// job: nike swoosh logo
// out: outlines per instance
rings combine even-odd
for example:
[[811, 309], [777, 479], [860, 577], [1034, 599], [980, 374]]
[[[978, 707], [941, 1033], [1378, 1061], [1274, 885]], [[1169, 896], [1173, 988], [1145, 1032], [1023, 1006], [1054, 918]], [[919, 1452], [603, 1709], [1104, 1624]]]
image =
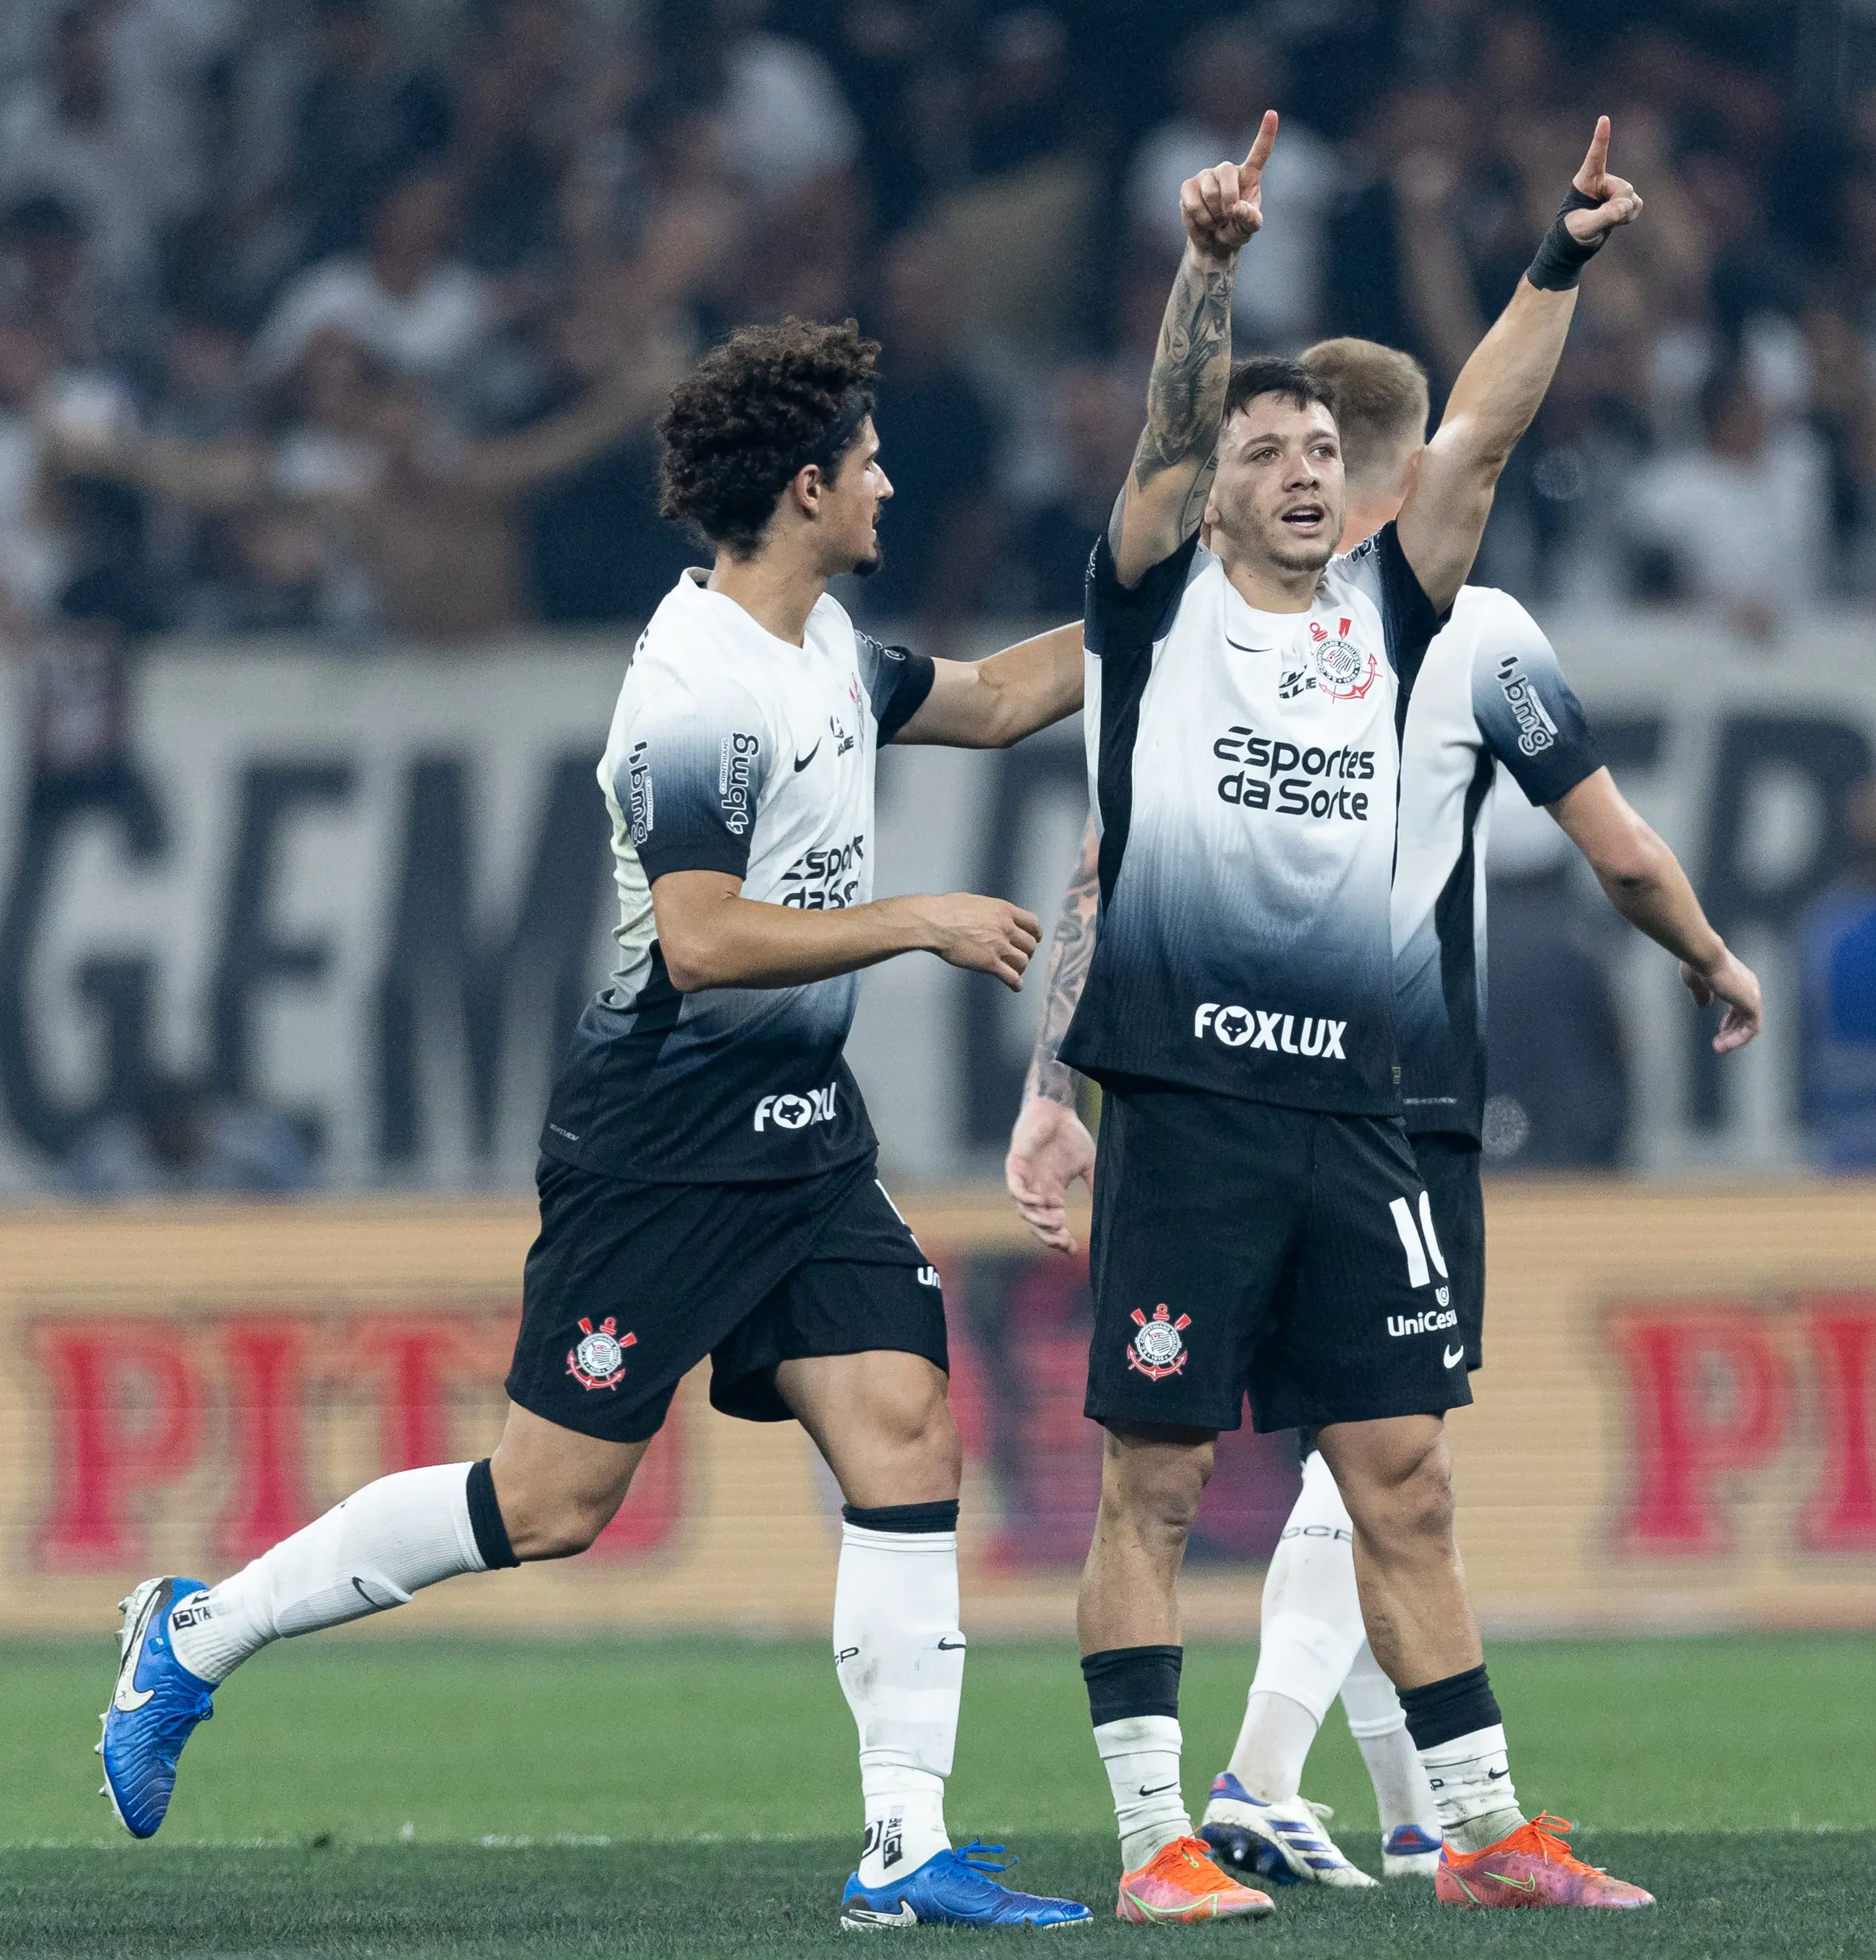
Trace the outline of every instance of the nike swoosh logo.
[[799, 773], [811, 763], [817, 752], [821, 743], [818, 740], [816, 743], [806, 756], [796, 757], [793, 760], [793, 769], [796, 773]]
[[[1149, 1902], [1135, 1892], [1127, 1891], [1124, 1896], [1149, 1920], [1158, 1922], [1181, 1920], [1191, 1909], [1189, 1905], [1157, 1906]], [[1208, 1916], [1216, 1918], [1217, 1915], [1216, 1900], [1214, 1895], [1208, 1901]]]
[[902, 1901], [900, 1911], [895, 1913], [882, 1912], [864, 1908], [849, 1907], [843, 1917], [849, 1922], [867, 1927], [909, 1927], [919, 1924], [916, 1911]]
[[1444, 1366], [1449, 1370], [1461, 1364], [1464, 1360], [1464, 1353], [1463, 1348], [1456, 1351], [1448, 1347], [1444, 1351]]
[[1490, 1873], [1485, 1875], [1492, 1877], [1502, 1885], [1525, 1892], [1534, 1892], [1537, 1883], [1534, 1876], [1521, 1879], [1515, 1879], [1502, 1873]]
[[939, 1651], [944, 1652], [964, 1650], [967, 1643], [963, 1640], [949, 1641], [941, 1638], [936, 1644]]
[[1487, 1770], [1488, 1780], [1499, 1780], [1509, 1776], [1509, 1768], [1501, 1770]]
[[1177, 1787], [1177, 1779], [1162, 1785], [1149, 1788], [1143, 1786], [1139, 1787], [1138, 1793], [1142, 1798], [1163, 1793]]
[[1226, 634], [1227, 644], [1237, 650], [1254, 654], [1267, 654], [1274, 652], [1275, 649], [1252, 647], [1236, 641]]
[[161, 1585], [154, 1588], [133, 1630], [120, 1670], [113, 1698], [113, 1705], [119, 1712], [131, 1713], [138, 1711], [153, 1698], [154, 1690], [137, 1691], [134, 1685], [135, 1673], [153, 1616], [165, 1596], [166, 1589]]

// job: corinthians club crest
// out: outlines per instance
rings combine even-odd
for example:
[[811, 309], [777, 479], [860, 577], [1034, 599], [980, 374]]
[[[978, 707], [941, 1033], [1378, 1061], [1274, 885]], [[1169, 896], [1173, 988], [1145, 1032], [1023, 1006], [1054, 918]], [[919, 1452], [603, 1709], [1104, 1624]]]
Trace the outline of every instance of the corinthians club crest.
[[1357, 647], [1347, 638], [1353, 626], [1351, 617], [1338, 618], [1336, 633], [1332, 635], [1321, 622], [1312, 618], [1308, 623], [1309, 655], [1314, 670], [1312, 678], [1316, 689], [1334, 699], [1359, 699], [1365, 697], [1374, 682], [1378, 667], [1375, 655]]
[[1130, 1316], [1139, 1328], [1132, 1339], [1127, 1357], [1128, 1366], [1155, 1381], [1181, 1372], [1188, 1357], [1181, 1333], [1191, 1323], [1189, 1316], [1181, 1314], [1176, 1321], [1170, 1319], [1168, 1305], [1160, 1302], [1150, 1318], [1137, 1308]]
[[625, 1375], [624, 1351], [638, 1342], [634, 1332], [618, 1335], [615, 1319], [608, 1316], [596, 1330], [590, 1321], [583, 1317], [578, 1323], [583, 1337], [568, 1355], [568, 1373], [588, 1390], [614, 1389]]

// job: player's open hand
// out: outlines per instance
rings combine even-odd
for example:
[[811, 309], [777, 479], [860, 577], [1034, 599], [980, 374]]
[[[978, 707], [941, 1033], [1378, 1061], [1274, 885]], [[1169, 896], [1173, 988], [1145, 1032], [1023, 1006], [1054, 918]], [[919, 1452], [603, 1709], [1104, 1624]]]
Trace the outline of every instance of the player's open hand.
[[1015, 1125], [1005, 1163], [1006, 1185], [1025, 1224], [1042, 1245], [1067, 1255], [1078, 1250], [1066, 1218], [1066, 1193], [1078, 1178], [1092, 1186], [1095, 1151], [1094, 1140], [1073, 1108], [1045, 1096], [1033, 1095], [1025, 1100]]
[[923, 901], [931, 934], [929, 948], [951, 965], [997, 976], [1013, 991], [1020, 991], [1024, 972], [1040, 940], [1040, 923], [1034, 915], [1004, 900], [965, 893], [955, 893]]
[[1681, 976], [1698, 1007], [1706, 1007], [1717, 998], [1726, 1005], [1722, 1023], [1712, 1042], [1715, 1052], [1724, 1054], [1743, 1048], [1760, 1032], [1763, 1019], [1760, 985], [1754, 973], [1725, 949], [1719, 959], [1705, 974], [1685, 962], [1681, 966]]
[[1181, 209], [1190, 244], [1203, 257], [1222, 260], [1232, 259], [1261, 227], [1261, 176], [1275, 145], [1279, 121], [1277, 111], [1267, 111], [1247, 156], [1242, 164], [1223, 163], [1198, 173], [1181, 186]]
[[1617, 227], [1633, 222], [1642, 213], [1643, 200], [1630, 182], [1609, 172], [1607, 161], [1611, 126], [1608, 116], [1600, 116], [1585, 161], [1572, 182], [1578, 192], [1598, 200], [1597, 208], [1572, 211], [1565, 218], [1566, 226], [1578, 240], [1585, 244]]

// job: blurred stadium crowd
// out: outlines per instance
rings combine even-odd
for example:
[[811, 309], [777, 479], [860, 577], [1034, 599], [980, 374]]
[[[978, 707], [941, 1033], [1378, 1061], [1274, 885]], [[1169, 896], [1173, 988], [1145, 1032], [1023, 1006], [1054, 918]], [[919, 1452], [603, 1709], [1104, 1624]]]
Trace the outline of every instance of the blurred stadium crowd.
[[898, 485], [887, 571], [864, 594], [873, 614], [944, 632], [959, 616], [1076, 610], [1083, 548], [1125, 466], [1172, 253], [1181, 177], [1243, 147], [1264, 105], [1285, 114], [1261, 239], [1237, 301], [1243, 345], [1293, 349], [1328, 331], [1365, 333], [1417, 351], [1443, 386], [1513, 284], [1601, 107], [1615, 112], [1619, 165], [1648, 188], [1649, 224], [1591, 289], [1552, 402], [1515, 463], [1480, 576], [1537, 598], [1698, 600], [1762, 635], [1780, 614], [1875, 588], [1876, 86], [1862, 87], [1854, 10], [1734, 1], [1490, 0], [11, 0], [0, 24], [0, 590], [16, 632], [49, 616], [83, 574], [77, 610], [192, 632], [472, 637], [520, 623], [639, 620], [669, 584], [686, 548], [655, 516], [650, 424], [672, 374], [712, 334], [777, 313], [856, 314], [886, 343], [886, 460]]
[[[1876, 597], [1876, 4], [1864, 0], [9, 0], [0, 10], [0, 645], [25, 661], [33, 822], [105, 794], [127, 749], [132, 656], [148, 637], [292, 634], [297, 648], [479, 641], [519, 628], [639, 624], [696, 549], [657, 515], [653, 422], [673, 379], [712, 337], [755, 318], [854, 314], [884, 342], [883, 460], [895, 484], [882, 573], [847, 596], [856, 611], [946, 651], [975, 620], [1076, 614], [1086, 554], [1130, 456], [1179, 228], [1180, 180], [1245, 148], [1264, 107], [1283, 113], [1260, 237], [1236, 293], [1240, 346], [1293, 351], [1328, 332], [1366, 335], [1416, 352], [1441, 396], [1528, 259], [1601, 109], [1614, 116], [1616, 166], [1645, 189], [1649, 218], [1588, 282], [1557, 385], [1505, 479], [1476, 578], [1553, 608], [1676, 606], [1747, 650]], [[1621, 1162], [1630, 1099], [1603, 944], [1572, 954], [1558, 937], [1579, 926], [1549, 858], [1523, 880], [1528, 931], [1505, 912], [1493, 963], [1494, 1068], [1532, 1058], [1507, 1159], [1534, 1165]], [[1814, 884], [1841, 883], [1793, 940], [1813, 1013], [1804, 1106], [1832, 1161], [1876, 1161], [1876, 788], [1857, 800]], [[196, 1090], [158, 1083], [134, 1138], [97, 1134], [72, 1177], [98, 1191], [148, 1185], [148, 1163], [239, 1162], [218, 1184], [291, 1186], [278, 1135], [227, 1127]]]

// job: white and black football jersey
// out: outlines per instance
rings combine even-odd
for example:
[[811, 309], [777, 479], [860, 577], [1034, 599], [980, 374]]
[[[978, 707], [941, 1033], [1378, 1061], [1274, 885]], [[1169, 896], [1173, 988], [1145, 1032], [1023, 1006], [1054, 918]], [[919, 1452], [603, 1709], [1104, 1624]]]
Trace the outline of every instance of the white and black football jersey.
[[873, 895], [876, 752], [921, 705], [933, 682], [933, 663], [858, 633], [838, 602], [823, 595], [809, 615], [801, 647], [777, 639], [694, 569], [663, 600], [638, 644], [624, 681], [599, 775], [610, 815], [620, 915], [615, 975], [580, 1017], [542, 1138], [547, 1154], [606, 1175], [660, 1182], [762, 1181], [805, 1176], [853, 1160], [876, 1147], [870, 1119], [842, 1052], [857, 1000], [858, 974], [781, 988], [678, 991], [671, 983], [657, 937], [650, 885], [667, 871], [714, 869], [739, 877], [745, 899], [817, 910], [863, 904]]
[[1478, 1138], [1485, 1093], [1486, 848], [1496, 766], [1501, 763], [1534, 805], [1553, 803], [1602, 765], [1587, 719], [1544, 632], [1518, 602], [1499, 590], [1467, 587], [1426, 652], [1404, 717], [1392, 924], [1402, 1100], [1410, 1134], [1452, 1133]]
[[1268, 613], [1251, 608], [1194, 538], [1127, 590], [1119, 584], [1105, 538], [1098, 544], [1088, 578], [1086, 726], [1092, 801], [1100, 835], [1101, 909], [1096, 952], [1060, 1057], [1096, 1079], [1146, 1078], [1305, 1109], [1357, 1115], [1398, 1115], [1389, 900], [1394, 848], [1399, 722], [1438, 619], [1390, 527], [1328, 565], [1307, 613]]

